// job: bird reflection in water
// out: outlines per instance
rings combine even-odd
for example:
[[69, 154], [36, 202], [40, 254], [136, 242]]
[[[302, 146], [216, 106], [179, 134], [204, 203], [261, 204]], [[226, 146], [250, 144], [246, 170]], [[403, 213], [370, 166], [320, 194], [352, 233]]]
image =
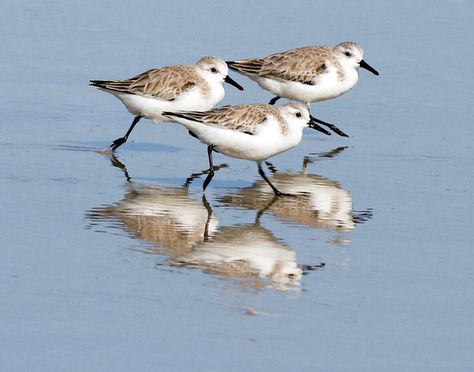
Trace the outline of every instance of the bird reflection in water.
[[297, 264], [295, 252], [286, 244], [274, 236], [272, 232], [262, 227], [259, 220], [260, 213], [258, 213], [255, 223], [221, 227], [211, 239], [202, 242], [193, 247], [189, 253], [168, 260], [169, 263], [175, 266], [182, 266], [190, 268], [197, 268], [207, 273], [224, 277], [237, 277], [246, 280], [240, 280], [239, 284], [243, 284], [257, 289], [268, 287], [280, 290], [298, 289], [302, 276], [310, 271], [324, 266], [324, 264], [302, 266]]
[[[286, 223], [298, 224], [304, 226], [328, 229], [340, 233], [352, 231], [357, 223], [365, 222], [373, 216], [370, 209], [360, 212], [353, 212], [352, 198], [349, 191], [341, 187], [337, 181], [330, 180], [316, 174], [307, 173], [308, 165], [313, 162], [313, 157], [309, 156], [304, 158], [302, 171], [298, 173], [292, 173], [278, 172], [270, 162], [266, 164], [273, 173], [271, 180], [281, 192], [296, 195], [292, 198], [275, 198], [266, 183], [259, 180], [255, 181], [251, 187], [240, 189], [235, 193], [221, 197], [217, 200], [226, 205], [238, 206], [242, 208], [258, 210], [267, 206], [267, 211]], [[320, 158], [334, 157], [348, 147], [341, 147], [326, 153], [318, 154]], [[348, 239], [334, 238], [333, 242], [339, 244], [347, 243]]]
[[112, 165], [121, 169], [127, 180], [127, 190], [123, 199], [115, 204], [91, 209], [87, 215], [92, 227], [97, 229], [99, 223], [119, 227], [135, 238], [151, 243], [146, 252], [169, 256], [165, 263], [174, 267], [199, 269], [203, 272], [225, 278], [236, 279], [239, 284], [259, 289], [269, 287], [280, 290], [298, 289], [303, 274], [324, 266], [324, 264], [310, 265], [297, 265], [295, 252], [286, 244], [260, 225], [260, 216], [265, 213], [270, 204], [259, 209], [254, 223], [230, 226], [218, 227], [218, 221], [211, 207], [204, 196], [200, 199], [188, 191], [188, 184], [201, 174], [193, 174], [182, 187], [140, 185], [133, 182], [124, 164], [112, 155]]

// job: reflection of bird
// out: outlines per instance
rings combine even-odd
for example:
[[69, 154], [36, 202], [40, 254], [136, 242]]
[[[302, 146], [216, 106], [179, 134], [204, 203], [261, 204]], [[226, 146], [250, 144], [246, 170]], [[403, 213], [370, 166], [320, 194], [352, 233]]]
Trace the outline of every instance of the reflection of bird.
[[242, 90], [244, 89], [228, 76], [228, 67], [222, 59], [215, 57], [202, 57], [195, 66], [185, 65], [176, 65], [152, 69], [130, 79], [106, 81], [98, 80], [91, 80], [91, 85], [114, 95], [123, 103], [131, 114], [135, 116], [130, 128], [124, 136], [115, 140], [110, 147], [114, 151], [121, 145], [126, 142], [132, 130], [142, 117], [158, 122], [171, 121], [160, 114], [164, 111], [196, 110], [205, 111], [211, 109], [224, 97], [223, 83], [227, 82]]
[[[308, 127], [316, 129], [321, 128], [311, 119], [307, 107], [299, 103], [290, 103], [279, 107], [268, 105], [255, 104], [226, 106], [206, 112], [164, 112], [163, 114], [177, 121], [198, 137], [201, 142], [209, 145], [208, 151], [210, 167], [212, 171], [212, 150], [237, 158], [256, 161], [260, 175], [269, 185], [277, 196], [283, 195], [267, 178], [261, 166], [263, 160], [288, 150], [301, 142], [303, 128]], [[203, 187], [205, 189], [213, 177], [213, 172], [211, 171], [205, 181]]]
[[[348, 190], [341, 188], [337, 182], [326, 179], [318, 175], [295, 173], [274, 173], [271, 180], [282, 192], [294, 194], [295, 198], [276, 199], [268, 208], [267, 212], [271, 213], [284, 221], [313, 227], [326, 228], [338, 231], [351, 231], [355, 226], [352, 213], [352, 199]], [[234, 194], [222, 197], [220, 201], [227, 204], [236, 205], [249, 209], [259, 210], [262, 206], [269, 203], [273, 198], [266, 184], [257, 180], [251, 187], [243, 189]]]
[[91, 209], [87, 215], [92, 227], [103, 222], [111, 227], [123, 229], [135, 238], [151, 243], [150, 253], [164, 254], [171, 257], [166, 261], [174, 267], [198, 268], [208, 273], [226, 277], [245, 278], [248, 285], [259, 287], [271, 287], [283, 290], [298, 287], [302, 274], [324, 266], [324, 264], [298, 266], [294, 251], [278, 239], [269, 231], [260, 226], [258, 220], [263, 210], [259, 213], [255, 224], [234, 226], [217, 227], [217, 220], [204, 196], [201, 203], [189, 196], [186, 187], [154, 187], [129, 183], [129, 190], [121, 201], [115, 204]]
[[278, 240], [271, 232], [256, 224], [239, 226], [228, 226], [220, 228], [213, 237], [194, 246], [188, 253], [173, 258], [168, 261], [174, 265], [200, 269], [207, 273], [228, 277], [235, 277], [253, 279], [269, 279], [270, 285], [260, 281], [255, 282], [249, 281], [253, 285], [260, 286], [269, 285], [278, 289], [287, 289], [291, 286], [298, 285], [303, 273], [302, 268], [297, 265], [295, 252], [286, 245]]
[[120, 222], [119, 226], [136, 238], [149, 242], [158, 247], [165, 250], [163, 253], [175, 255], [188, 251], [193, 245], [208, 238], [215, 232], [217, 225], [217, 220], [212, 214], [212, 210], [205, 203], [201, 203], [189, 195], [186, 187], [170, 187], [148, 186], [131, 183], [125, 197], [115, 205], [101, 207], [90, 210], [88, 214], [89, 219], [95, 223], [99, 221]]
[[295, 198], [280, 200], [276, 199], [272, 201], [273, 197], [264, 183], [257, 180], [251, 187], [239, 190], [237, 193], [221, 197], [220, 201], [226, 204], [234, 205], [249, 209], [261, 210], [266, 205], [266, 211], [287, 222], [321, 228], [326, 228], [340, 232], [353, 230], [356, 223], [361, 223], [371, 218], [371, 210], [354, 213], [352, 207], [352, 199], [349, 191], [341, 187], [338, 182], [330, 180], [315, 174], [307, 174], [308, 164], [312, 163], [315, 157], [322, 159], [335, 157], [345, 151], [348, 147], [340, 147], [327, 152], [316, 154], [304, 158], [302, 169], [301, 173], [279, 173], [271, 163], [267, 163], [273, 174], [271, 179], [281, 190], [296, 195]]
[[265, 228], [261, 227], [259, 221], [262, 214], [266, 212], [268, 205], [263, 205], [259, 211], [254, 224], [219, 227], [212, 209], [203, 195], [201, 202], [191, 196], [186, 186], [182, 187], [147, 186], [133, 183], [124, 164], [112, 156], [112, 164], [122, 170], [127, 180], [127, 191], [123, 199], [115, 204], [91, 209], [87, 215], [91, 227], [97, 228], [98, 223], [109, 227], [122, 229], [137, 239], [145, 241], [152, 245], [148, 252], [169, 256], [167, 263], [175, 267], [197, 268], [207, 273], [244, 280], [238, 283], [259, 288], [270, 287], [284, 290], [298, 287], [303, 274], [321, 268], [325, 264], [307, 265], [298, 265], [294, 251]]

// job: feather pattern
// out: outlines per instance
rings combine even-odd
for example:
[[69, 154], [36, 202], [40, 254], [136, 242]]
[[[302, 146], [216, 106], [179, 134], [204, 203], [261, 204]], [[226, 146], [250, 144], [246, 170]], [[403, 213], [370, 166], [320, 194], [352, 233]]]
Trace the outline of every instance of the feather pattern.
[[239, 105], [225, 106], [205, 112], [190, 111], [192, 112], [171, 113], [165, 112], [164, 115], [178, 117], [198, 122], [209, 125], [217, 126], [228, 129], [249, 134], [255, 134], [257, 127], [270, 116], [274, 117], [278, 121], [281, 126], [283, 133], [286, 132], [287, 124], [277, 107], [271, 105], [261, 104], [253, 104], [251, 105]]
[[92, 80], [91, 85], [104, 89], [114, 91], [151, 97], [168, 101], [172, 101], [182, 94], [196, 86], [201, 86], [208, 87], [207, 83], [200, 75], [196, 73], [193, 66], [176, 65], [166, 67], [151, 69], [132, 78], [125, 80], [116, 80], [106, 81]]
[[278, 78], [284, 80], [298, 82], [305, 84], [314, 84], [315, 78], [323, 74], [328, 72], [328, 64], [334, 66], [338, 72], [339, 78], [343, 78], [344, 74], [343, 70], [338, 60], [334, 55], [333, 49], [325, 46], [312, 46], [288, 50], [284, 52], [273, 54], [263, 58], [234, 61], [227, 62], [229, 68], [236, 70], [249, 75], [256, 75], [264, 77]]

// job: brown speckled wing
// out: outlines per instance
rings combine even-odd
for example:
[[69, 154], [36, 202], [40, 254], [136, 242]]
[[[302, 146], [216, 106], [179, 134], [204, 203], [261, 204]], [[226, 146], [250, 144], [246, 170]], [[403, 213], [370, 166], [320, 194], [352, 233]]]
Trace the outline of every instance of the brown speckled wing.
[[278, 108], [270, 105], [238, 105], [226, 106], [205, 112], [185, 112], [175, 113], [170, 116], [174, 116], [200, 122], [204, 124], [213, 125], [249, 134], [254, 134], [259, 124], [261, 124], [269, 115], [273, 116], [281, 123], [285, 124]]
[[312, 46], [289, 50], [284, 52], [274, 54], [261, 59], [236, 61], [229, 64], [229, 67], [250, 75], [258, 75], [263, 77], [274, 78], [307, 84], [311, 84], [318, 75], [322, 75], [328, 71], [328, 63], [332, 64], [339, 70], [341, 66], [335, 57], [331, 48], [323, 46]]
[[196, 86], [207, 86], [205, 80], [197, 74], [192, 66], [170, 66], [167, 67], [152, 69], [130, 79], [125, 80], [107, 81], [102, 82], [99, 87], [115, 91], [152, 97], [163, 100], [171, 101], [188, 90]]

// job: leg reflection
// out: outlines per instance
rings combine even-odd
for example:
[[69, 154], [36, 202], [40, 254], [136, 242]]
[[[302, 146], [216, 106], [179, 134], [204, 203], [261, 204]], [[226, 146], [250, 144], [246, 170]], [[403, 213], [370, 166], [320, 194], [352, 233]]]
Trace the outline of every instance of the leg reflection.
[[127, 182], [131, 182], [131, 178], [129, 174], [125, 165], [116, 157], [114, 153], [107, 154], [108, 157], [111, 162], [111, 165], [121, 170], [123, 173], [127, 181]]

